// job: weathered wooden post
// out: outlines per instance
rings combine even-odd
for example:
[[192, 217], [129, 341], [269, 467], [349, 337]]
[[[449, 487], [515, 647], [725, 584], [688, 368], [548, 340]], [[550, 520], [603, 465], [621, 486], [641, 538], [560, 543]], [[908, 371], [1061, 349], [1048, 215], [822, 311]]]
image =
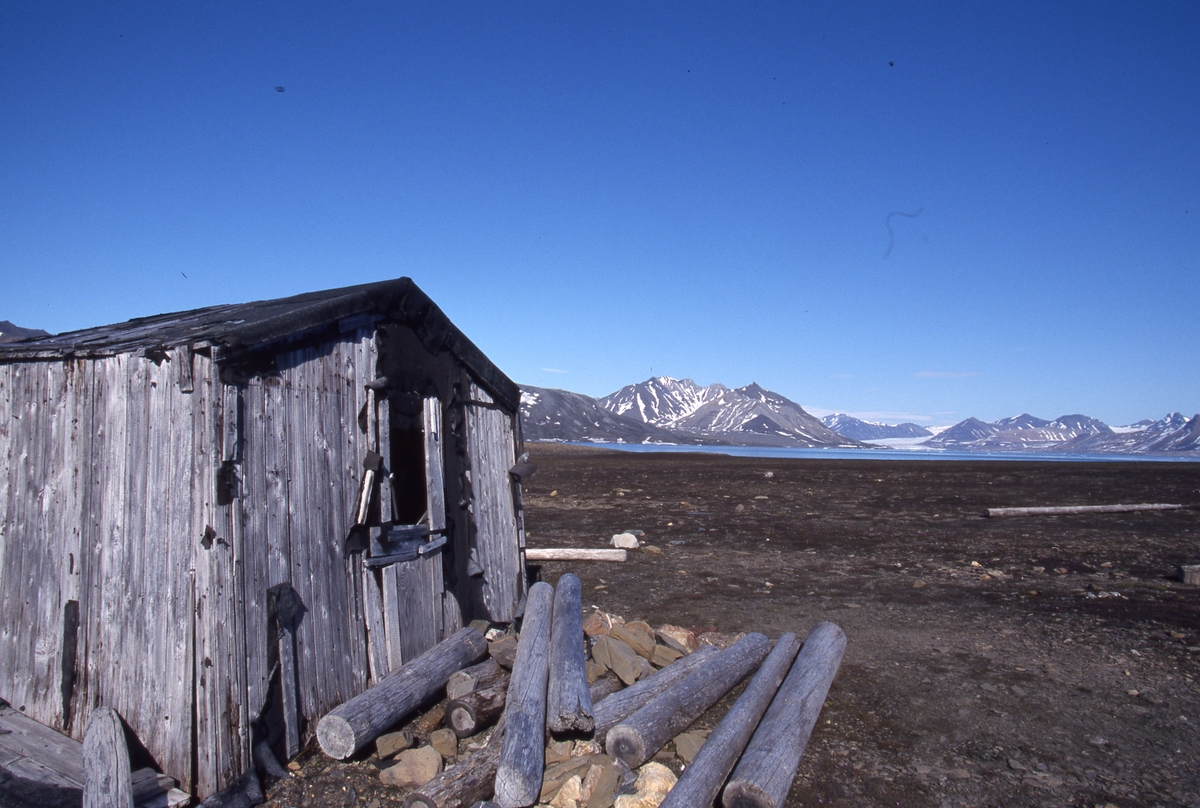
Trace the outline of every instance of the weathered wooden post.
[[585, 665], [584, 635], [582, 625], [581, 583], [578, 577], [570, 572], [559, 577], [554, 600], [550, 647], [550, 658], [547, 703], [547, 728], [552, 732], [593, 732], [594, 718]]
[[487, 650], [486, 640], [479, 631], [469, 627], [463, 629], [409, 663], [404, 665], [364, 692], [342, 704], [320, 719], [317, 729], [318, 740], [324, 753], [339, 760], [347, 758], [364, 745], [377, 737], [443, 687], [451, 674], [481, 657]]
[[632, 769], [640, 766], [669, 740], [689, 725], [760, 664], [770, 649], [770, 642], [763, 634], [749, 633], [607, 732], [604, 746], [609, 755], [620, 758]]
[[128, 751], [121, 721], [114, 709], [107, 707], [99, 707], [93, 711], [87, 725], [83, 746], [83, 767], [84, 771], [83, 808], [133, 808], [133, 790]]
[[537, 582], [528, 591], [524, 618], [512, 673], [505, 712], [505, 729], [495, 781], [495, 802], [503, 808], [525, 808], [535, 803], [540, 791], [544, 766], [545, 724], [550, 635], [554, 590], [547, 582]]
[[774, 648], [738, 700], [703, 745], [661, 804], [659, 808], [686, 808], [707, 807], [712, 803], [751, 737], [754, 730], [787, 674], [801, 645], [794, 633], [784, 633], [777, 642]]
[[846, 643], [844, 632], [834, 623], [824, 622], [817, 625], [809, 634], [800, 653], [754, 734], [723, 793], [723, 805], [727, 808], [782, 808], [801, 758], [842, 658]]

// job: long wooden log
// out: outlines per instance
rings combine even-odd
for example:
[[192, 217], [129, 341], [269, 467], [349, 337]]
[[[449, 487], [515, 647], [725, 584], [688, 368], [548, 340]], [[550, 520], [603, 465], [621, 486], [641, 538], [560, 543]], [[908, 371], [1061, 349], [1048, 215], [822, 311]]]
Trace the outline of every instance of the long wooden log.
[[99, 707], [93, 711], [87, 725], [83, 746], [83, 769], [84, 775], [83, 808], [134, 808], [131, 771], [123, 727], [117, 713], [110, 707]]
[[506, 701], [507, 682], [489, 689], [474, 691], [449, 702], [446, 709], [446, 722], [459, 738], [470, 737], [478, 732], [503, 712]]
[[503, 808], [525, 808], [535, 803], [540, 791], [544, 766], [545, 722], [550, 639], [554, 591], [548, 583], [538, 582], [529, 589], [520, 637], [515, 656], [505, 712], [506, 726], [495, 781], [495, 801]]
[[800, 643], [795, 634], [785, 633], [780, 638], [746, 689], [709, 737], [660, 805], [660, 808], [707, 808], [715, 799], [787, 674], [800, 647]]
[[751, 632], [607, 732], [604, 748], [609, 755], [621, 759], [632, 769], [639, 767], [673, 737], [689, 725], [761, 663], [770, 650], [770, 642], [763, 634]]
[[407, 796], [402, 808], [457, 808], [486, 800], [493, 794], [495, 780], [505, 729], [506, 720], [503, 714], [486, 746], [468, 758], [447, 769]]
[[586, 672], [580, 579], [572, 573], [566, 573], [559, 578], [555, 592], [549, 654], [550, 660], [546, 715], [548, 729], [552, 732], [592, 732], [594, 728], [594, 716]]
[[676, 661], [630, 686], [612, 694], [595, 704], [594, 709], [595, 724], [594, 738], [605, 739], [608, 731], [654, 698], [685, 678], [718, 653], [712, 646], [704, 646], [691, 654]]
[[452, 674], [446, 684], [446, 697], [451, 700], [460, 698], [472, 692], [491, 688], [507, 680], [509, 674], [494, 659], [489, 657], [485, 661]]
[[745, 750], [723, 794], [724, 808], [781, 808], [785, 802], [801, 758], [842, 658], [846, 643], [844, 632], [834, 623], [822, 622], [810, 632], [796, 660]]
[[526, 548], [526, 561], [588, 561], [623, 562], [627, 560], [627, 551], [623, 549], [550, 548]]
[[1177, 504], [1117, 504], [1113, 505], [1075, 506], [1019, 507], [989, 508], [985, 511], [987, 517], [1033, 516], [1040, 515], [1063, 515], [1097, 513], [1115, 513], [1149, 511], [1163, 511], [1184, 509], [1185, 505]]
[[443, 687], [452, 673], [477, 660], [487, 652], [487, 642], [479, 631], [468, 626], [412, 661], [404, 665], [364, 692], [342, 704], [320, 719], [317, 729], [318, 741], [325, 754], [338, 759], [348, 758], [357, 750], [377, 737]]

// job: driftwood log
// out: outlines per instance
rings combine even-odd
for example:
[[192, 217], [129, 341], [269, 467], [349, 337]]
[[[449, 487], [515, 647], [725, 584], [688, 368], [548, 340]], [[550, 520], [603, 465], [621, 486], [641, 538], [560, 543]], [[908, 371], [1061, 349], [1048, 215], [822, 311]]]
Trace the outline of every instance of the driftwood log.
[[803, 753], [840, 664], [846, 643], [844, 632], [834, 623], [822, 622], [810, 632], [796, 660], [745, 750], [723, 794], [724, 808], [781, 808], [785, 801]]
[[554, 548], [553, 548], [526, 548], [526, 561], [588, 561], [623, 562], [627, 560], [627, 551], [623, 549]]
[[1116, 513], [1146, 511], [1161, 511], [1185, 509], [1182, 504], [1117, 504], [1115, 505], [1076, 506], [1022, 507], [988, 508], [985, 512], [987, 517], [1031, 516], [1041, 515], [1064, 515], [1098, 513]]
[[540, 792], [544, 767], [545, 722], [550, 639], [554, 592], [549, 583], [539, 582], [529, 588], [519, 643], [516, 652], [505, 712], [506, 726], [496, 775], [494, 801], [503, 808], [524, 808], [535, 803]]
[[703, 745], [661, 804], [659, 808], [692, 808], [711, 805], [748, 742], [792, 665], [801, 644], [794, 633], [784, 633], [743, 693]]
[[506, 702], [507, 682], [488, 689], [474, 691], [449, 702], [446, 709], [446, 722], [459, 738], [469, 737], [477, 733], [503, 712]]
[[402, 808], [458, 808], [486, 800], [492, 795], [505, 729], [506, 719], [502, 716], [486, 746], [468, 758], [447, 769], [407, 796]]
[[621, 759], [632, 769], [639, 767], [673, 737], [687, 727], [759, 665], [770, 651], [770, 642], [763, 634], [749, 633], [607, 732], [604, 748], [609, 755]]
[[117, 714], [111, 707], [99, 707], [93, 711], [87, 725], [83, 745], [83, 769], [84, 775], [83, 808], [133, 808], [133, 792], [130, 765], [123, 727]]
[[653, 699], [686, 677], [718, 653], [714, 647], [704, 646], [691, 654], [676, 661], [630, 686], [608, 696], [594, 706], [595, 723], [594, 738], [603, 739], [609, 730]]
[[451, 674], [478, 659], [487, 652], [487, 642], [479, 631], [469, 627], [463, 629], [389, 675], [368, 690], [342, 704], [320, 719], [317, 729], [318, 741], [325, 754], [338, 759], [348, 758], [357, 750], [377, 737], [443, 687]]
[[485, 661], [456, 672], [451, 675], [446, 684], [446, 697], [451, 700], [460, 698], [472, 692], [491, 688], [507, 680], [509, 674], [495, 660], [489, 657]]
[[591, 733], [594, 728], [594, 717], [586, 671], [580, 579], [575, 575], [567, 572], [559, 578], [555, 592], [549, 654], [549, 674], [546, 715], [548, 729], [555, 733], [576, 732]]

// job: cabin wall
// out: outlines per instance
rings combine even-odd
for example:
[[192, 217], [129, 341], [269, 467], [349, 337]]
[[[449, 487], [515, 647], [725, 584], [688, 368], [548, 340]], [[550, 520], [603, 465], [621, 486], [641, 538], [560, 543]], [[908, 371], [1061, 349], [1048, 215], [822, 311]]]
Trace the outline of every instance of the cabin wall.
[[[282, 673], [270, 674], [282, 655], [267, 590], [289, 583], [304, 608], [295, 628], [293, 678], [303, 739], [311, 736], [322, 714], [365, 689], [370, 681], [367, 628], [373, 592], [360, 555], [345, 556], [345, 540], [356, 509], [365, 453], [373, 447], [367, 383], [388, 372], [389, 388], [419, 395], [418, 422], [442, 425], [441, 456], [448, 542], [429, 593], [442, 637], [475, 616], [511, 621], [523, 592], [519, 487], [508, 473], [516, 455], [515, 415], [496, 405], [447, 351], [430, 352], [406, 325], [355, 326], [330, 339], [280, 352], [252, 372], [217, 366], [206, 354], [183, 349], [161, 354], [0, 364], [0, 695], [38, 721], [80, 738], [92, 708], [114, 707], [163, 770], [200, 798], [222, 789], [250, 765], [250, 750], [268, 707], [278, 716]], [[471, 557], [482, 563], [482, 575], [469, 575]]]
[[[305, 737], [312, 735], [320, 715], [367, 688], [368, 670], [360, 558], [344, 552], [348, 529], [353, 522], [365, 454], [371, 445], [357, 418], [367, 401], [364, 385], [375, 377], [375, 346], [372, 329], [362, 328], [342, 334], [338, 339], [277, 354], [274, 370], [251, 376], [243, 384], [226, 386], [223, 431], [235, 433], [236, 440], [223, 435], [224, 452], [236, 472], [238, 496], [219, 511], [230, 531], [240, 535], [233, 557], [243, 590], [235, 598], [244, 623], [245, 710], [249, 724], [260, 717], [280, 682], [269, 678], [273, 664], [280, 658], [278, 632], [272, 621], [268, 590], [280, 584], [290, 584], [303, 608], [295, 627], [294, 678]], [[201, 762], [202, 784], [227, 782], [220, 757]], [[212, 642], [237, 645], [214, 623]], [[221, 744], [200, 744], [200, 753], [220, 749]]]
[[191, 429], [173, 430], [166, 426], [203, 417], [202, 396], [180, 393], [170, 360], [125, 355], [103, 359], [10, 364], [0, 368], [0, 395], [7, 432], [0, 440], [3, 517], [0, 532], [0, 695], [37, 720], [80, 738], [92, 708], [102, 704], [115, 708], [166, 772], [186, 783], [190, 781], [192, 558], [196, 450]]

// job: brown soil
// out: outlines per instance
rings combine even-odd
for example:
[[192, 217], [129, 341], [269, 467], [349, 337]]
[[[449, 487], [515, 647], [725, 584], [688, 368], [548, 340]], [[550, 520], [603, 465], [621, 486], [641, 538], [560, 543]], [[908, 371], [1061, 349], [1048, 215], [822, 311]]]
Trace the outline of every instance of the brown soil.
[[[627, 617], [728, 631], [806, 632], [820, 620], [836, 621], [849, 636], [846, 657], [799, 769], [787, 806], [1197, 806], [1200, 802], [1200, 590], [1169, 578], [1180, 564], [1200, 563], [1200, 511], [985, 519], [984, 507], [1145, 502], [1200, 503], [1200, 463], [1071, 463], [768, 459], [696, 454], [642, 454], [534, 444], [530, 452], [540, 471], [525, 484], [526, 525], [530, 547], [604, 547], [613, 533], [636, 528], [662, 553], [633, 551], [627, 563], [543, 563], [537, 573], [551, 582], [568, 569], [581, 577], [587, 604]], [[390, 805], [403, 795], [379, 783], [371, 760], [336, 764], [310, 748], [299, 776], [272, 785], [269, 805]], [[720, 719], [720, 705], [699, 721], [710, 727]]]

